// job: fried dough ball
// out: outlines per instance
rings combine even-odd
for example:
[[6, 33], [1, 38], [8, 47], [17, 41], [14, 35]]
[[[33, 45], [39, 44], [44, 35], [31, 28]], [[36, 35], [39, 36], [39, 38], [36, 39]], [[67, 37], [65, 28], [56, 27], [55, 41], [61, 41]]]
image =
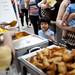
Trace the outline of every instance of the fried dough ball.
[[50, 65], [47, 58], [45, 57], [43, 57], [43, 64], [46, 68], [47, 67]]
[[74, 58], [75, 56], [75, 49], [72, 49], [71, 53]]
[[49, 59], [51, 60], [47, 60], [51, 63], [52, 62], [57, 64], [58, 62], [62, 61], [62, 57], [55, 57], [53, 58]]
[[75, 75], [75, 69], [69, 72], [68, 73], [67, 75]]
[[64, 62], [68, 62], [72, 60], [72, 55], [69, 53], [64, 53], [63, 56], [63, 60]]
[[44, 56], [43, 55], [41, 52], [37, 52], [37, 58], [42, 60]]
[[64, 62], [60, 62], [59, 64], [58, 62], [58, 72], [61, 73], [65, 74], [67, 72], [67, 68], [65, 63]]
[[51, 70], [56, 71], [57, 69], [57, 68], [56, 64], [52, 63], [47, 67], [47, 70]]
[[47, 71], [47, 73], [45, 74], [50, 75], [55, 75], [55, 71]]

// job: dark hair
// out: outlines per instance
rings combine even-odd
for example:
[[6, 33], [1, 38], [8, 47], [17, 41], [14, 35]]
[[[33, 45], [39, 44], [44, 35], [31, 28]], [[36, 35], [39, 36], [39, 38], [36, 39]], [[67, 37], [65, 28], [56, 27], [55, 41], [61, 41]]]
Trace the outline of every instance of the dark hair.
[[40, 17], [40, 25], [41, 23], [42, 22], [48, 22], [46, 23], [50, 24], [50, 19], [46, 17], [42, 17], [41, 19]]
[[71, 3], [75, 3], [75, 0], [70, 0]]

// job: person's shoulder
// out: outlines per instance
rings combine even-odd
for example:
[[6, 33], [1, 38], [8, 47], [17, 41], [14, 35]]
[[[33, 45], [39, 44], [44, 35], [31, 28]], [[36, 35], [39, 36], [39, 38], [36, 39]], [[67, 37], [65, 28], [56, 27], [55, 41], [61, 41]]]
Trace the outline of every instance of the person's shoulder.
[[48, 29], [48, 31], [53, 32], [51, 29]]
[[38, 32], [39, 34], [43, 33], [43, 30], [39, 30]]
[[43, 30], [39, 30], [38, 32], [38, 36], [39, 34], [40, 36], [44, 34]]
[[48, 31], [49, 33], [54, 35], [54, 32], [50, 29], [48, 29]]

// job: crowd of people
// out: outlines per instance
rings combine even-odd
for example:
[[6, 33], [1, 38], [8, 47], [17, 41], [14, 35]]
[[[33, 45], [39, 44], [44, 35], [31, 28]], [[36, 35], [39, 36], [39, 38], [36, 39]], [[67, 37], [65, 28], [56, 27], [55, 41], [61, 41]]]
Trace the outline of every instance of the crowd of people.
[[40, 27], [39, 24], [40, 18], [45, 17], [45, 16], [50, 20], [54, 20], [55, 22], [58, 10], [59, 2], [58, 2], [55, 0], [53, 0], [54, 4], [50, 6], [48, 2], [49, 1], [43, 0], [19, 0], [18, 4], [19, 6], [19, 10], [21, 21], [23, 27], [24, 25], [24, 15], [26, 19], [26, 23], [29, 28], [29, 22], [28, 24], [29, 20], [33, 26], [34, 30], [34, 33], [38, 35], [38, 31]]
[[[28, 22], [30, 21], [33, 26], [34, 32], [36, 35], [39, 35], [49, 40], [58, 41], [56, 38], [59, 37], [60, 41], [61, 40], [63, 39], [65, 42], [67, 46], [72, 46], [74, 49], [75, 45], [75, 40], [74, 42], [75, 36], [75, 25], [74, 27], [75, 21], [74, 17], [75, 15], [75, 10], [74, 5], [75, 7], [75, 1], [73, 0], [62, 0], [64, 1], [60, 0], [51, 0], [51, 2], [48, 1], [50, 0], [17, 0], [19, 1], [18, 3], [18, 7], [21, 20], [22, 25], [24, 26], [24, 16], [26, 17], [25, 21], [26, 20], [27, 27], [29, 25]], [[55, 33], [50, 27], [51, 27], [51, 20], [56, 21], [56, 25], [54, 26], [58, 27], [57, 30], [55, 29], [56, 30], [56, 34]], [[51, 39], [48, 37], [52, 37]], [[58, 36], [59, 34], [61, 36]], [[48, 27], [47, 25], [48, 23]], [[58, 35], [56, 36], [54, 35]]]
[[[47, 2], [47, 0], [41, 0], [43, 1], [37, 0], [20, 0], [19, 6], [20, 12], [19, 11], [22, 25], [24, 25], [24, 14], [26, 17], [26, 22], [28, 26], [28, 21], [29, 19], [32, 24], [34, 29], [34, 33], [38, 35], [46, 38], [47, 39], [55, 41], [55, 40], [58, 41], [55, 39], [54, 32], [50, 29], [49, 24], [50, 26], [50, 20], [56, 20], [56, 26], [60, 29], [62, 33], [61, 35], [61, 33], [57, 35], [59, 36], [59, 35], [63, 36], [64, 35], [63, 39], [67, 47], [67, 48], [71, 49], [75, 48], [75, 24], [74, 26], [75, 22], [75, 0], [65, 0], [61, 1], [60, 8], [59, 6], [59, 11], [57, 10], [58, 8], [57, 4], [59, 4], [58, 1], [58, 0], [54, 2], [56, 3], [52, 6], [50, 6]], [[10, 55], [9, 62], [6, 58], [6, 56], [1, 57], [4, 58], [5, 58], [5, 60], [2, 61], [0, 56], [0, 61], [1, 62], [0, 65], [3, 65], [5, 61], [6, 63], [7, 61], [8, 66], [5, 67], [6, 70], [10, 65], [12, 58], [12, 56], [15, 57], [15, 51], [12, 44], [12, 36], [15, 34], [11, 32], [7, 32], [9, 33], [5, 33], [3, 37], [4, 37], [4, 40], [3, 45], [0, 46], [1, 49], [0, 50], [1, 50], [3, 46], [4, 47], [5, 47], [4, 51], [6, 51], [8, 47], [8, 53], [6, 53]], [[45, 13], [45, 16], [43, 13], [43, 16], [40, 12], [42, 9], [45, 10], [46, 13], [47, 11], [47, 14]], [[0, 55], [2, 54], [2, 51], [1, 51], [0, 51]], [[0, 66], [0, 70], [2, 67], [3, 66]], [[39, 25], [40, 27], [42, 29], [39, 29]], [[26, 4], [26, 8], [25, 6], [24, 4]], [[57, 19], [56, 17], [57, 15]]]

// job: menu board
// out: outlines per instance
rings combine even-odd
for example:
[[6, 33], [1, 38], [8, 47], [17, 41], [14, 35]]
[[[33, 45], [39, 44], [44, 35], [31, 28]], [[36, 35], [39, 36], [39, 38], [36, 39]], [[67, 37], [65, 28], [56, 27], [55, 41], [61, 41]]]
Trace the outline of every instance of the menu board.
[[0, 0], [0, 24], [5, 23], [9, 23], [13, 21], [13, 20], [17, 21], [15, 13], [12, 5], [11, 0]]

